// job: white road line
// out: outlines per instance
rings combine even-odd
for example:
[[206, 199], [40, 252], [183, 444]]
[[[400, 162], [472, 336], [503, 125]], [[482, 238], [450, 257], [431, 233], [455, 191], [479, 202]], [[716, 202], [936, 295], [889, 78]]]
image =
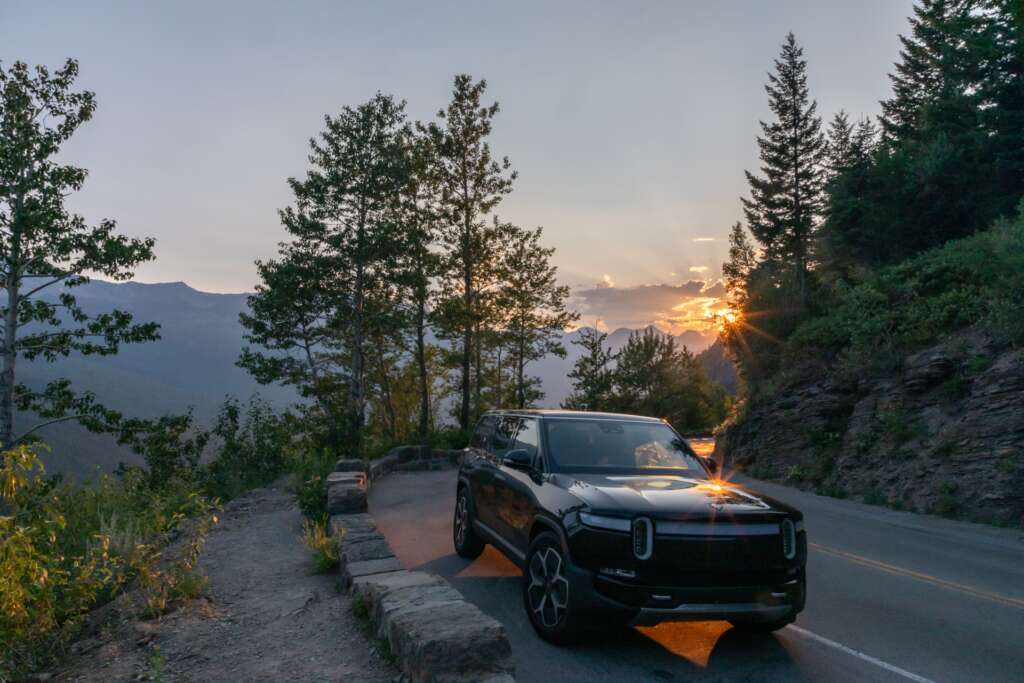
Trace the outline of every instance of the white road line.
[[786, 628], [804, 637], [836, 649], [912, 681], [919, 683], [935, 683], [934, 681], [883, 661], [837, 642], [792, 624]]

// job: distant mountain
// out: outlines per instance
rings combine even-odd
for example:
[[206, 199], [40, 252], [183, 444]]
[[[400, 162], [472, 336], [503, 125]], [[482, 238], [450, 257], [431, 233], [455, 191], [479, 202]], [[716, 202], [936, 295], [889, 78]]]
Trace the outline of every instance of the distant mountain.
[[[123, 345], [117, 355], [105, 357], [73, 356], [50, 365], [41, 361], [19, 364], [19, 380], [37, 388], [58, 377], [71, 378], [75, 390], [93, 390], [101, 403], [132, 416], [151, 417], [193, 408], [198, 422], [209, 425], [227, 394], [246, 400], [256, 391], [274, 405], [286, 405], [294, 400], [295, 393], [287, 388], [257, 385], [244, 370], [234, 366], [243, 343], [239, 314], [246, 308], [246, 294], [216, 294], [200, 292], [181, 282], [153, 284], [93, 282], [78, 288], [74, 292], [83, 309], [91, 313], [119, 309], [132, 313], [136, 320], [159, 322], [161, 339], [153, 343]], [[109, 437], [93, 435], [74, 424], [67, 423], [47, 428], [41, 433], [52, 450], [44, 457], [49, 470], [83, 476], [97, 468], [108, 472], [121, 461], [135, 462], [134, 454], [118, 447]], [[30, 425], [35, 418], [19, 416], [19, 425]]]
[[[243, 332], [238, 316], [246, 307], [246, 294], [215, 294], [198, 291], [181, 282], [155, 284], [94, 282], [75, 290], [80, 304], [88, 313], [120, 309], [132, 313], [137, 321], [154, 321], [161, 325], [159, 342], [124, 345], [116, 356], [105, 357], [71, 357], [54, 364], [22, 362], [19, 366], [19, 380], [37, 388], [58, 377], [69, 377], [77, 390], [93, 390], [103, 404], [132, 416], [148, 417], [181, 412], [192, 406], [199, 424], [209, 425], [227, 394], [245, 400], [257, 392], [274, 405], [283, 406], [293, 402], [297, 395], [289, 388], [259, 385], [235, 364], [243, 344]], [[44, 458], [50, 471], [83, 477], [97, 470], [110, 471], [121, 461], [136, 462], [136, 457], [105, 436], [93, 435], [70, 422], [48, 428], [41, 433], [52, 450]], [[528, 366], [528, 373], [542, 378], [545, 395], [542, 405], [556, 408], [569, 395], [571, 387], [568, 375], [581, 350], [572, 341], [579, 338], [581, 329], [563, 335], [567, 358], [551, 356]], [[695, 353], [704, 352], [714, 341], [714, 336], [688, 330], [674, 338]], [[608, 342], [612, 349], [618, 350], [635, 330], [621, 328], [609, 333]], [[30, 425], [34, 418], [19, 415], [19, 425]]]

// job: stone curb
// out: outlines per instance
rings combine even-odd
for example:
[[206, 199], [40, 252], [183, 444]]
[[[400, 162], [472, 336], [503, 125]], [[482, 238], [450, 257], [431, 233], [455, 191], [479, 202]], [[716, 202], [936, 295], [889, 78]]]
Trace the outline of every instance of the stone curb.
[[386, 640], [401, 669], [411, 683], [515, 683], [511, 646], [503, 625], [467, 602], [451, 584], [439, 575], [403, 569], [366, 508], [366, 492], [371, 482], [390, 472], [414, 469], [440, 469], [458, 464], [460, 452], [427, 452], [426, 457], [417, 457], [424, 452], [418, 447], [400, 447], [381, 458], [364, 465], [358, 460], [340, 460], [337, 467], [345, 469], [332, 473], [327, 480], [330, 531], [341, 537], [340, 585], [363, 602], [375, 634]]

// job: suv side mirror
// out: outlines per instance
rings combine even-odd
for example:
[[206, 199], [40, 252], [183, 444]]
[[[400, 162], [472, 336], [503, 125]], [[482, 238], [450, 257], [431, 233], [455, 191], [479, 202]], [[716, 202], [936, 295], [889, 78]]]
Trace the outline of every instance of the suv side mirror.
[[711, 473], [717, 473], [718, 469], [718, 463], [714, 459], [709, 457], [704, 459], [704, 462], [708, 468]]
[[509, 467], [522, 470], [527, 470], [532, 469], [532, 464], [533, 458], [527, 450], [521, 449], [515, 449], [507, 452], [502, 459], [502, 464]]

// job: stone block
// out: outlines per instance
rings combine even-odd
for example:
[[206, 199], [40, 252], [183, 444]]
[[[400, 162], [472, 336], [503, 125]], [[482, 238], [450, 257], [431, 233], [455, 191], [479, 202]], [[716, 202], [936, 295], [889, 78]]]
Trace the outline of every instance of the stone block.
[[401, 667], [414, 682], [459, 683], [476, 682], [500, 675], [512, 676], [514, 669], [510, 644], [502, 625], [472, 605], [463, 601], [453, 602], [444, 601], [425, 602], [418, 607], [392, 611], [386, 615], [386, 632], [389, 644]]
[[372, 461], [371, 460], [367, 468], [368, 478], [372, 481], [377, 479], [393, 471], [398, 463], [397, 455], [390, 454]]
[[332, 515], [354, 512], [361, 512], [367, 510], [367, 493], [365, 488], [361, 485], [344, 482], [329, 484], [327, 490], [327, 512]]
[[341, 564], [368, 560], [381, 559], [395, 556], [386, 540], [379, 538], [370, 538], [354, 542], [350, 539], [346, 539], [341, 550]]
[[354, 562], [350, 562], [341, 567], [340, 576], [341, 587], [347, 589], [352, 583], [352, 581], [360, 577], [398, 571], [403, 569], [401, 563], [394, 557]]

